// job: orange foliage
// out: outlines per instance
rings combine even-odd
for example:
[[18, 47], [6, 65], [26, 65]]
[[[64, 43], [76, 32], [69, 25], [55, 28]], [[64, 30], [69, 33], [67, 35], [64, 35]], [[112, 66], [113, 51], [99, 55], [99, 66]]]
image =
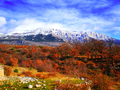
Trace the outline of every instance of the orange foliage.
[[85, 65], [85, 63], [81, 61], [77, 61], [76, 64], [77, 62], [77, 66]]
[[94, 62], [90, 61], [89, 60], [87, 64], [93, 65], [93, 67], [96, 67], [96, 64]]
[[30, 61], [22, 61], [21, 64], [21, 66], [26, 67], [30, 67], [29, 62]]
[[0, 63], [1, 63], [5, 64], [5, 60], [2, 56], [0, 59]]
[[93, 88], [96, 90], [109, 90], [111, 86], [112, 87], [114, 84], [114, 83], [111, 79], [111, 78], [106, 75], [104, 75], [100, 73], [101, 74], [96, 74], [96, 75], [93, 79], [92, 81], [94, 81], [93, 84]]
[[58, 69], [59, 65], [57, 64], [55, 64], [54, 67], [56, 69]]
[[30, 67], [33, 67], [33, 61], [29, 59], [29, 63]]
[[43, 75], [41, 73], [37, 73], [36, 76], [36, 77], [40, 77], [39, 78]]
[[25, 46], [21, 45], [23, 46], [18, 45], [14, 47], [18, 49], [21, 48], [27, 48], [29, 46]]
[[41, 60], [37, 60], [37, 65], [41, 65], [42, 63], [42, 61]]
[[7, 53], [4, 53], [3, 57], [4, 56], [5, 59], [8, 55]]
[[26, 76], [32, 77], [36, 77], [29, 71], [23, 71], [22, 74]]
[[17, 58], [10, 58], [11, 64], [11, 66], [17, 66], [18, 60]]
[[[97, 70], [102, 73], [108, 74], [114, 77], [115, 75], [116, 77], [120, 76], [120, 71], [119, 73], [120, 66], [119, 68], [120, 54], [120, 46], [114, 45], [110, 46], [106, 44], [107, 42], [106, 43], [102, 41], [92, 40], [88, 41], [84, 42], [86, 43], [77, 43], [73, 44], [69, 43], [65, 43], [59, 46], [55, 47], [44, 46], [40, 47], [36, 46], [18, 45], [10, 45], [0, 44], [0, 63], [7, 64], [7, 65], [16, 66], [17, 64], [24, 67], [32, 67], [38, 70], [39, 71], [45, 71], [49, 72], [58, 71], [62, 73], [68, 74], [76, 76], [84, 76], [89, 77], [89, 74], [93, 76], [96, 72], [97, 74]], [[107, 88], [102, 88], [102, 84], [99, 83], [105, 83], [106, 85], [106, 82], [102, 81], [105, 76], [103, 75], [99, 76], [97, 76], [95, 77], [102, 78], [101, 80], [95, 78], [96, 83], [94, 87], [97, 87], [98, 84], [100, 88], [105, 89]], [[14, 47], [15, 47], [15, 50], [14, 51], [10, 50]], [[31, 72], [24, 72], [26, 75]], [[38, 77], [40, 77], [40, 74], [37, 74]], [[107, 82], [110, 80], [106, 80]], [[98, 82], [96, 81], [97, 79], [98, 81]], [[47, 77], [42, 77], [45, 78]]]

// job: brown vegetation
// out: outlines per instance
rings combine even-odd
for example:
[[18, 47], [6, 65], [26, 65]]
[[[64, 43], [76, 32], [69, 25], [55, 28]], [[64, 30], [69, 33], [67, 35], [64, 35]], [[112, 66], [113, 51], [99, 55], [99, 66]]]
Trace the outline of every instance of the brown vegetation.
[[[120, 81], [115, 79], [120, 77], [120, 46], [109, 43], [103, 42], [104, 41], [90, 40], [92, 41], [87, 41], [84, 43], [77, 43], [73, 44], [69, 43], [63, 44], [59, 46], [55, 47], [43, 46], [28, 46], [12, 45], [8, 45], [0, 44], [0, 63], [12, 66], [19, 66], [37, 69], [40, 72], [59, 72], [65, 74], [72, 75], [78, 77], [85, 77], [94, 81], [93, 88], [98, 88], [95, 90], [108, 90], [110, 89], [106, 87], [109, 87], [115, 84], [115, 83], [112, 82], [116, 82], [117, 85], [118, 83]], [[33, 76], [42, 77], [40, 73], [33, 75], [29, 72], [23, 72], [22, 74]], [[6, 72], [6, 75], [11, 75], [8, 73], [12, 71], [9, 70], [9, 68], [5, 67]], [[45, 77], [43, 77], [43, 78], [47, 78]], [[65, 88], [62, 86], [61, 86], [61, 87]]]

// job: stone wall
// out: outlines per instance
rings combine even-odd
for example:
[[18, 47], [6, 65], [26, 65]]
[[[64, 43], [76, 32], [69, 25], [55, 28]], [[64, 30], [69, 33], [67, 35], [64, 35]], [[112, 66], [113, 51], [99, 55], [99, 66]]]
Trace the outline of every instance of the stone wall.
[[0, 65], [0, 76], [4, 76], [4, 67], [1, 67]]

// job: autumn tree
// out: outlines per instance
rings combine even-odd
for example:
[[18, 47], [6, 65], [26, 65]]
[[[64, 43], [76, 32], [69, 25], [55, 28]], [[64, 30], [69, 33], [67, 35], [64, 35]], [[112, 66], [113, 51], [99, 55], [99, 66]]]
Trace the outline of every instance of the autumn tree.
[[57, 53], [59, 53], [61, 57], [66, 58], [64, 57], [70, 56], [71, 48], [71, 44], [69, 43], [65, 43], [67, 44], [63, 44], [57, 47]]
[[11, 56], [10, 60], [11, 62], [11, 66], [17, 66], [18, 60], [17, 58], [12, 58]]
[[0, 63], [5, 64], [5, 60], [2, 56], [0, 59]]

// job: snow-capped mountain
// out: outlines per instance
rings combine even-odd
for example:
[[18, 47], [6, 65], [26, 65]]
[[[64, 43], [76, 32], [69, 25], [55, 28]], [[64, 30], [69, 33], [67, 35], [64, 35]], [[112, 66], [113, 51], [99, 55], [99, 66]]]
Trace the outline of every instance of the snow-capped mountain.
[[62, 41], [68, 41], [72, 42], [77, 41], [84, 41], [86, 38], [88, 40], [93, 38], [94, 39], [101, 40], [105, 40], [105, 41], [113, 38], [107, 36], [103, 34], [92, 32], [86, 32], [80, 31], [82, 32], [76, 31], [68, 31], [57, 29], [50, 29], [46, 28], [48, 29], [41, 28], [37, 28], [37, 29], [32, 30], [20, 31], [22, 32], [15, 31], [8, 34], [6, 35], [13, 36], [23, 36], [21, 37], [27, 36], [31, 36], [32, 35], [33, 36], [33, 40], [34, 40], [34, 36], [35, 37], [39, 34], [47, 36], [48, 35], [52, 35], [54, 37], [59, 38], [64, 40]]

